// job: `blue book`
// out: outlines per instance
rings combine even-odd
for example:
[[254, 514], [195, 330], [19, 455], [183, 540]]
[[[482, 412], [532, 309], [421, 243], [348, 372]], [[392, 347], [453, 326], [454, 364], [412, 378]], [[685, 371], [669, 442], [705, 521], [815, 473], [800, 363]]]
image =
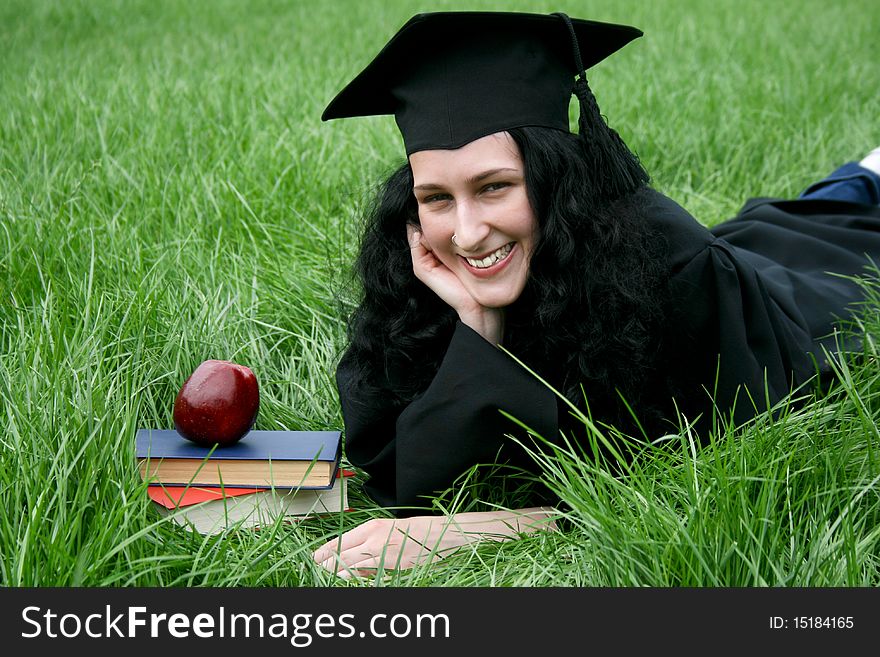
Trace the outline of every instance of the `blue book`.
[[208, 448], [199, 446], [183, 437], [174, 430], [139, 429], [136, 436], [136, 455], [142, 478], [152, 484], [171, 486], [203, 485], [258, 488], [307, 489], [330, 489], [336, 476], [340, 455], [340, 431], [251, 431], [240, 441], [230, 446]]

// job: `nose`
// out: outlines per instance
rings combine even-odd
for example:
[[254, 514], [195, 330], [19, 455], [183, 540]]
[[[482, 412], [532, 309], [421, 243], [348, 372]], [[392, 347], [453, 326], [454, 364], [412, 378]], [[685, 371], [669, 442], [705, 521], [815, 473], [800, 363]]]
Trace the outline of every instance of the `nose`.
[[491, 227], [485, 214], [485, 209], [478, 203], [470, 201], [457, 203], [457, 210], [455, 230], [455, 243], [461, 251], [478, 253], [491, 231]]

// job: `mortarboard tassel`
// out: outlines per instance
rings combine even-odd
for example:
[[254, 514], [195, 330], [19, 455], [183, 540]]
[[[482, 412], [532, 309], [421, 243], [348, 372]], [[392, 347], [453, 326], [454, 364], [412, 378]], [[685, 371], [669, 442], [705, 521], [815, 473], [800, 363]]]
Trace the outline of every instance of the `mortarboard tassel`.
[[608, 126], [600, 112], [596, 99], [588, 85], [577, 39], [571, 20], [565, 13], [554, 13], [566, 23], [570, 33], [578, 75], [575, 81], [573, 90], [579, 101], [579, 118], [578, 122], [579, 134], [589, 162], [592, 179], [587, 181], [595, 197], [608, 200], [613, 200], [628, 195], [649, 180], [649, 176], [638, 160], [615, 131]]

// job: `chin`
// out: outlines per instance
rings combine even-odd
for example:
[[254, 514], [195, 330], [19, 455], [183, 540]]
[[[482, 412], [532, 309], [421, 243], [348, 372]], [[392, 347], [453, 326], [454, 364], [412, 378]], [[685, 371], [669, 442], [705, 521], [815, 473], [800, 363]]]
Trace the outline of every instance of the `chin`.
[[501, 309], [511, 305], [520, 297], [521, 289], [513, 292], [492, 294], [477, 294], [473, 295], [476, 301], [482, 306], [486, 308], [497, 309]]

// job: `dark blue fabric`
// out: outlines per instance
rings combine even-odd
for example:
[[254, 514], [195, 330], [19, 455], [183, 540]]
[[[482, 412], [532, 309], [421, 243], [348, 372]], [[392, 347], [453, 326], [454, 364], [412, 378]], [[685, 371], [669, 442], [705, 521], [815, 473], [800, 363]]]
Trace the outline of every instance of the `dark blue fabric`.
[[849, 162], [840, 167], [824, 179], [809, 186], [798, 198], [805, 199], [822, 199], [847, 201], [871, 205], [880, 205], [880, 175], [853, 162]]

